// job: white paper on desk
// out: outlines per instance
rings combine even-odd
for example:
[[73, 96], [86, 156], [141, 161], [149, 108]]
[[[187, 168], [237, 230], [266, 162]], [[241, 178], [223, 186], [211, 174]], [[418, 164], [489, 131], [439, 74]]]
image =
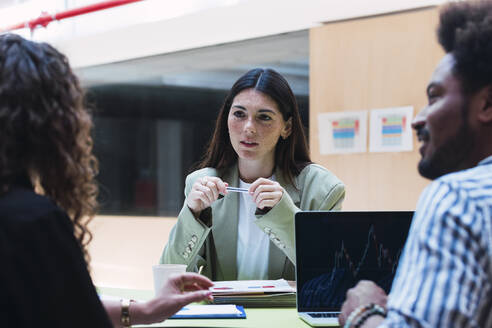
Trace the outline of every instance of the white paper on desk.
[[222, 281], [214, 282], [214, 284], [209, 290], [216, 294], [242, 294], [265, 293], [295, 292], [295, 289], [289, 285], [287, 281], [283, 279], [279, 279], [277, 280], [251, 280], [229, 281]]
[[184, 307], [175, 315], [185, 315], [189, 316], [194, 315], [220, 315], [233, 314], [235, 315], [243, 313], [237, 309], [236, 305], [188, 305]]
[[98, 294], [100, 299], [100, 300], [105, 301], [105, 300], [110, 301], [119, 301], [123, 298], [119, 297], [110, 295]]

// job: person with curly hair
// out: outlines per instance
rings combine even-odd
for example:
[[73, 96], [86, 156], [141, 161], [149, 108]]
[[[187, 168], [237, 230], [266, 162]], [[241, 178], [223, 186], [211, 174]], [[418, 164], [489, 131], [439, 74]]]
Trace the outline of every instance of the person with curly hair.
[[435, 70], [427, 87], [428, 105], [417, 115], [412, 124], [422, 145], [420, 149], [421, 158], [417, 169], [424, 178], [435, 179], [421, 195], [405, 247], [392, 288], [388, 296], [372, 282], [362, 281], [354, 288], [349, 290], [339, 318], [340, 324], [348, 327], [492, 327], [492, 0], [452, 2], [441, 9], [438, 39], [446, 53]]
[[88, 260], [87, 245], [92, 238], [86, 224], [94, 217], [98, 206], [96, 198], [98, 190], [95, 178], [98, 170], [97, 161], [92, 152], [92, 118], [84, 103], [84, 94], [64, 55], [48, 44], [29, 41], [17, 35], [5, 34], [0, 36], [0, 256], [2, 263], [0, 274], [0, 310], [3, 327], [106, 327], [163, 321], [189, 302], [202, 300], [211, 297], [208, 289], [212, 284], [206, 277], [191, 273], [176, 276], [168, 281], [155, 298], [147, 302], [125, 304], [125, 312], [120, 301], [106, 301], [102, 304], [92, 283], [87, 267]]

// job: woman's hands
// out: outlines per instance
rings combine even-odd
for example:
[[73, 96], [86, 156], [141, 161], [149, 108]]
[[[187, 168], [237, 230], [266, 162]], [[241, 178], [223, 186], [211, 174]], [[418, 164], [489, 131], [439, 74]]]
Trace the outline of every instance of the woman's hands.
[[258, 208], [262, 209], [275, 207], [274, 206], [278, 203], [282, 197], [285, 190], [278, 182], [264, 178], [259, 178], [250, 186], [249, 191], [252, 197]]
[[[193, 185], [186, 201], [187, 205], [197, 219], [200, 215], [200, 213], [218, 199], [219, 194], [227, 194], [226, 188], [228, 184], [217, 177], [211, 177], [207, 176], [197, 180]], [[278, 182], [264, 178], [259, 178], [253, 182], [249, 189], [249, 192], [258, 208], [262, 209], [274, 207], [281, 199], [285, 190]]]
[[130, 308], [130, 316], [132, 324], [144, 323], [145, 324], [159, 322], [165, 320], [174, 314], [187, 304], [194, 302], [198, 302], [207, 299], [212, 300], [212, 292], [208, 290], [213, 284], [209, 279], [201, 275], [193, 273], [187, 273], [179, 275], [171, 276], [164, 285], [156, 297], [147, 302], [141, 303], [131, 303]]
[[210, 206], [212, 203], [218, 199], [220, 193], [225, 194], [227, 193], [226, 188], [228, 184], [224, 182], [218, 177], [210, 177], [206, 176], [197, 180], [193, 185], [191, 190], [189, 194], [186, 199], [187, 205], [197, 219], [202, 211], [203, 210]]

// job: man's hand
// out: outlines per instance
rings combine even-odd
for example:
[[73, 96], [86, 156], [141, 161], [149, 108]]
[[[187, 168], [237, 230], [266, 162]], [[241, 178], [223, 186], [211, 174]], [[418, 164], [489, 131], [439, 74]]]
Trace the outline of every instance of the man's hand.
[[344, 325], [347, 318], [354, 309], [361, 305], [366, 305], [372, 303], [377, 304], [386, 308], [387, 296], [384, 291], [384, 290], [371, 281], [362, 280], [355, 287], [348, 290], [347, 292], [346, 299], [342, 306], [341, 312], [339, 316], [339, 322], [342, 327]]

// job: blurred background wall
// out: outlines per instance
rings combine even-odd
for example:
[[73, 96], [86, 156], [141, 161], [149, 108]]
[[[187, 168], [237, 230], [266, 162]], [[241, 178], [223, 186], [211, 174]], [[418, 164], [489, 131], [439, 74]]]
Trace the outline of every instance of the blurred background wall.
[[[405, 106], [414, 106], [414, 116], [425, 103], [425, 84], [442, 53], [435, 40], [438, 0], [331, 0], [282, 1], [278, 0], [184, 0], [176, 1], [144, 0], [135, 3], [51, 23], [45, 27], [19, 29], [15, 32], [33, 40], [49, 42], [66, 54], [87, 92], [88, 106], [93, 109], [95, 125], [95, 152], [100, 161], [100, 191], [101, 213], [90, 225], [95, 237], [90, 246], [93, 277], [97, 285], [145, 288], [152, 289], [151, 265], [157, 262], [183, 201], [184, 178], [201, 157], [223, 99], [234, 80], [253, 67], [271, 67], [283, 74], [290, 83], [299, 102], [303, 123], [309, 136], [312, 158], [339, 176], [348, 185], [344, 210], [413, 210], [419, 194], [427, 182], [419, 177], [416, 170], [418, 157], [416, 142], [412, 151], [397, 153], [367, 153], [340, 155], [321, 155], [317, 115], [323, 113]], [[0, 29], [36, 18], [102, 2], [85, 0], [0, 0]]]

